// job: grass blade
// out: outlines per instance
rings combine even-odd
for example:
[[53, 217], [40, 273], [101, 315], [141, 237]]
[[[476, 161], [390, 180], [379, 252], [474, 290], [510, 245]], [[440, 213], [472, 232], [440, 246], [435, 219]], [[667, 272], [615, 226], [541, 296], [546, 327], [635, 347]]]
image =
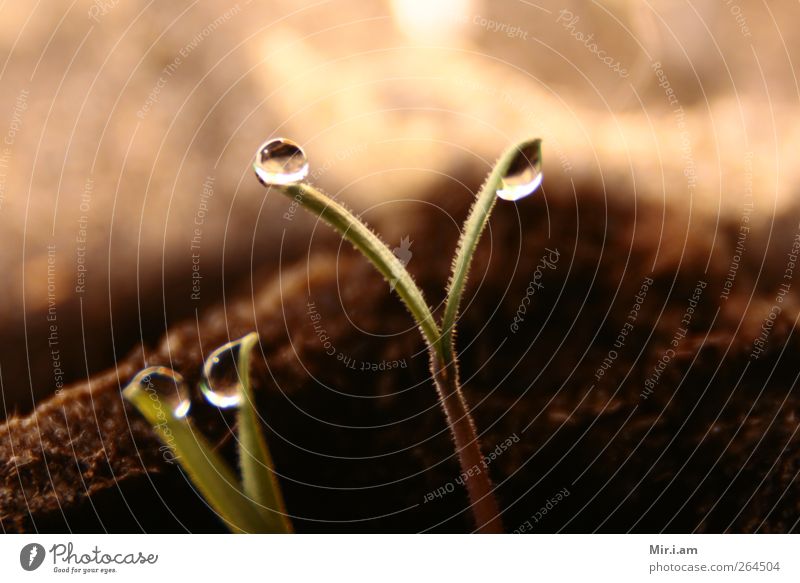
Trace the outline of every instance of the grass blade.
[[238, 413], [238, 435], [240, 464], [244, 491], [255, 503], [269, 532], [282, 533], [291, 533], [293, 528], [286, 512], [281, 491], [274, 472], [274, 465], [260, 425], [250, 379], [250, 360], [253, 349], [258, 343], [259, 337], [254, 331], [241, 339], [238, 354], [238, 370], [242, 395]]
[[[220, 456], [214, 452], [205, 439], [192, 428], [188, 419], [175, 417], [169, 407], [162, 403], [158, 394], [146, 391], [140, 382], [134, 381], [123, 390], [123, 396], [134, 405], [153, 427], [162, 442], [171, 449], [179, 463], [206, 500], [234, 532], [264, 532], [265, 526], [259, 514], [253, 511], [253, 505], [243, 494], [238, 479]], [[147, 373], [148, 369], [136, 376]]]

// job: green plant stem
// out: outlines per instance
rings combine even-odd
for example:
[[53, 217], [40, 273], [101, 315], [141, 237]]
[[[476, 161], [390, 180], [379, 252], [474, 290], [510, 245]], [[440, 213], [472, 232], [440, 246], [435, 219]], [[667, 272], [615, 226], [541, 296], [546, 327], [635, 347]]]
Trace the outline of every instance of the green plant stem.
[[459, 384], [457, 363], [452, 350], [448, 350], [423, 295], [404, 266], [374, 232], [345, 207], [306, 183], [285, 186], [284, 193], [330, 225], [362, 252], [388, 281], [395, 281], [395, 289], [415, 319], [428, 346], [431, 363], [431, 370], [441, 405], [454, 440], [461, 470], [465, 475], [476, 467], [479, 471], [466, 482], [471, 506], [478, 532], [502, 532], [499, 509], [493, 494], [491, 480], [484, 466], [476, 429]]
[[244, 493], [251, 498], [269, 532], [276, 533], [293, 533], [292, 526], [285, 508], [281, 490], [274, 472], [274, 466], [269, 449], [260, 424], [250, 377], [250, 361], [253, 350], [259, 340], [258, 334], [254, 332], [247, 335], [240, 340], [237, 368], [240, 380], [241, 401], [238, 411], [238, 427], [239, 455]]
[[461, 235], [453, 265], [441, 326], [442, 340], [440, 345], [439, 360], [432, 359], [432, 368], [443, 407], [453, 434], [462, 469], [476, 467], [480, 473], [474, 478], [469, 478], [466, 483], [478, 527], [478, 532], [502, 532], [502, 525], [490, 478], [483, 463], [476, 429], [460, 387], [458, 359], [455, 344], [455, 326], [473, 256], [497, 200], [497, 191], [510, 167], [523, 149], [540, 144], [538, 139], [518, 144], [510, 148], [501, 156], [485, 182], [472, 206]]
[[325, 221], [356, 247], [378, 270], [387, 280], [395, 282], [395, 289], [416, 321], [426, 341], [438, 351], [440, 343], [440, 332], [422, 293], [404, 266], [378, 236], [364, 223], [345, 207], [305, 182], [284, 187], [286, 194], [311, 212]]
[[470, 414], [468, 405], [461, 389], [458, 374], [458, 367], [453, 362], [448, 367], [435, 354], [431, 354], [431, 369], [441, 404], [446, 416], [455, 444], [460, 466], [467, 490], [476, 526], [476, 531], [480, 533], [502, 533], [503, 529], [500, 511], [493, 492], [493, 486], [480, 447], [475, 424]]
[[508, 149], [499, 159], [483, 185], [471, 209], [460, 238], [452, 270], [441, 328], [442, 336], [442, 347], [445, 364], [455, 364], [454, 330], [463, 294], [474, 253], [497, 199], [497, 191], [510, 167], [521, 151], [532, 145], [538, 146], [541, 140], [535, 139], [520, 143]]

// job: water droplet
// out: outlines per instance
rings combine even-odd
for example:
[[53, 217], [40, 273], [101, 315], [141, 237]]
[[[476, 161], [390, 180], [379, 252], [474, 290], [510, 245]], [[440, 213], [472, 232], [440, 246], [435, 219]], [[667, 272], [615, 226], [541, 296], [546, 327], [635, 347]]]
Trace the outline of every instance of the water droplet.
[[270, 139], [259, 147], [253, 166], [255, 172], [260, 182], [266, 186], [293, 184], [302, 180], [308, 175], [309, 165], [305, 152], [298, 144], [290, 140], [282, 138]]
[[241, 371], [238, 371], [239, 355], [243, 342], [243, 338], [221, 346], [210, 354], [204, 365], [203, 372], [203, 378], [201, 382], [201, 390], [206, 399], [215, 406], [222, 408], [236, 407], [241, 403], [240, 378]]
[[543, 179], [541, 149], [541, 140], [536, 139], [518, 151], [502, 180], [501, 184], [496, 193], [499, 198], [510, 201], [516, 201], [532, 194], [539, 188]]
[[188, 413], [191, 405], [189, 389], [182, 375], [167, 367], [156, 366], [143, 369], [132, 379], [131, 383], [137, 383], [154, 401], [158, 400], [169, 408], [176, 418], [184, 418]]

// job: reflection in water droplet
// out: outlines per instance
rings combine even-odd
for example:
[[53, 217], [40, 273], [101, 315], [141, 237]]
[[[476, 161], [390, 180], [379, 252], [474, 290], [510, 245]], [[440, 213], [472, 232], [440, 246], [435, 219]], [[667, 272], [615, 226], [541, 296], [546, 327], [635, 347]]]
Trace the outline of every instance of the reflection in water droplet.
[[201, 390], [207, 400], [214, 405], [221, 408], [228, 408], [238, 406], [241, 401], [240, 382], [240, 372], [238, 368], [239, 355], [242, 344], [242, 339], [225, 344], [212, 352], [204, 364], [203, 375], [201, 382]]
[[541, 184], [543, 179], [541, 149], [541, 140], [537, 139], [519, 151], [502, 179], [501, 185], [496, 192], [498, 197], [505, 200], [516, 201], [534, 193]]
[[176, 418], [184, 418], [188, 413], [191, 405], [189, 389], [182, 375], [167, 367], [155, 366], [142, 370], [132, 379], [131, 383], [138, 383], [149, 395], [152, 400], [161, 402], [168, 407]]
[[290, 140], [282, 138], [277, 138], [268, 141], [261, 145], [257, 152], [253, 166], [255, 172], [260, 182], [266, 186], [293, 184], [302, 180], [308, 175], [309, 165], [305, 152], [298, 144]]

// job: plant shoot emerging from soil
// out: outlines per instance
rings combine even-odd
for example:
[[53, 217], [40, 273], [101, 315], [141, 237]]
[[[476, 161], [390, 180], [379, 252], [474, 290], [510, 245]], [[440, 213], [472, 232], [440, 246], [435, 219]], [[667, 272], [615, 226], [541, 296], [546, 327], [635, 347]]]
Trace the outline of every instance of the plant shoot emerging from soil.
[[[541, 156], [541, 139], [524, 141], [505, 152], [494, 167], [480, 191], [465, 223], [454, 261], [442, 323], [438, 325], [422, 293], [403, 264], [383, 241], [355, 214], [308, 183], [300, 182], [305, 176], [297, 168], [309, 169], [303, 150], [291, 141], [279, 138], [266, 142], [259, 148], [253, 168], [262, 184], [275, 187], [334, 228], [369, 260], [392, 286], [413, 316], [429, 350], [431, 370], [441, 405], [455, 443], [456, 452], [463, 472], [480, 465], [483, 459], [475, 426], [459, 383], [457, 354], [455, 348], [455, 328], [460, 304], [473, 255], [497, 198], [516, 201], [535, 192], [542, 183]], [[500, 514], [488, 472], [481, 472], [466, 483], [477, 532], [503, 532]], [[275, 145], [291, 144], [289, 150]], [[269, 152], [277, 150], [278, 154], [271, 158]]]
[[[180, 374], [164, 367], [150, 367], [138, 373], [123, 391], [124, 397], [132, 403], [152, 425], [162, 442], [173, 451], [174, 456], [206, 500], [233, 532], [266, 533], [288, 533], [293, 531], [286, 513], [281, 492], [274, 473], [272, 460], [261, 428], [253, 396], [249, 370], [252, 351], [258, 343], [258, 334], [251, 333], [240, 339], [227, 344], [212, 353], [204, 368], [203, 392], [210, 403], [223, 407], [238, 406], [237, 415], [239, 460], [242, 476], [240, 480], [203, 436], [197, 432], [186, 415], [189, 408], [188, 390]], [[153, 391], [154, 384], [162, 387], [160, 391]], [[170, 379], [174, 389], [169, 391], [170, 383], [163, 380]]]

